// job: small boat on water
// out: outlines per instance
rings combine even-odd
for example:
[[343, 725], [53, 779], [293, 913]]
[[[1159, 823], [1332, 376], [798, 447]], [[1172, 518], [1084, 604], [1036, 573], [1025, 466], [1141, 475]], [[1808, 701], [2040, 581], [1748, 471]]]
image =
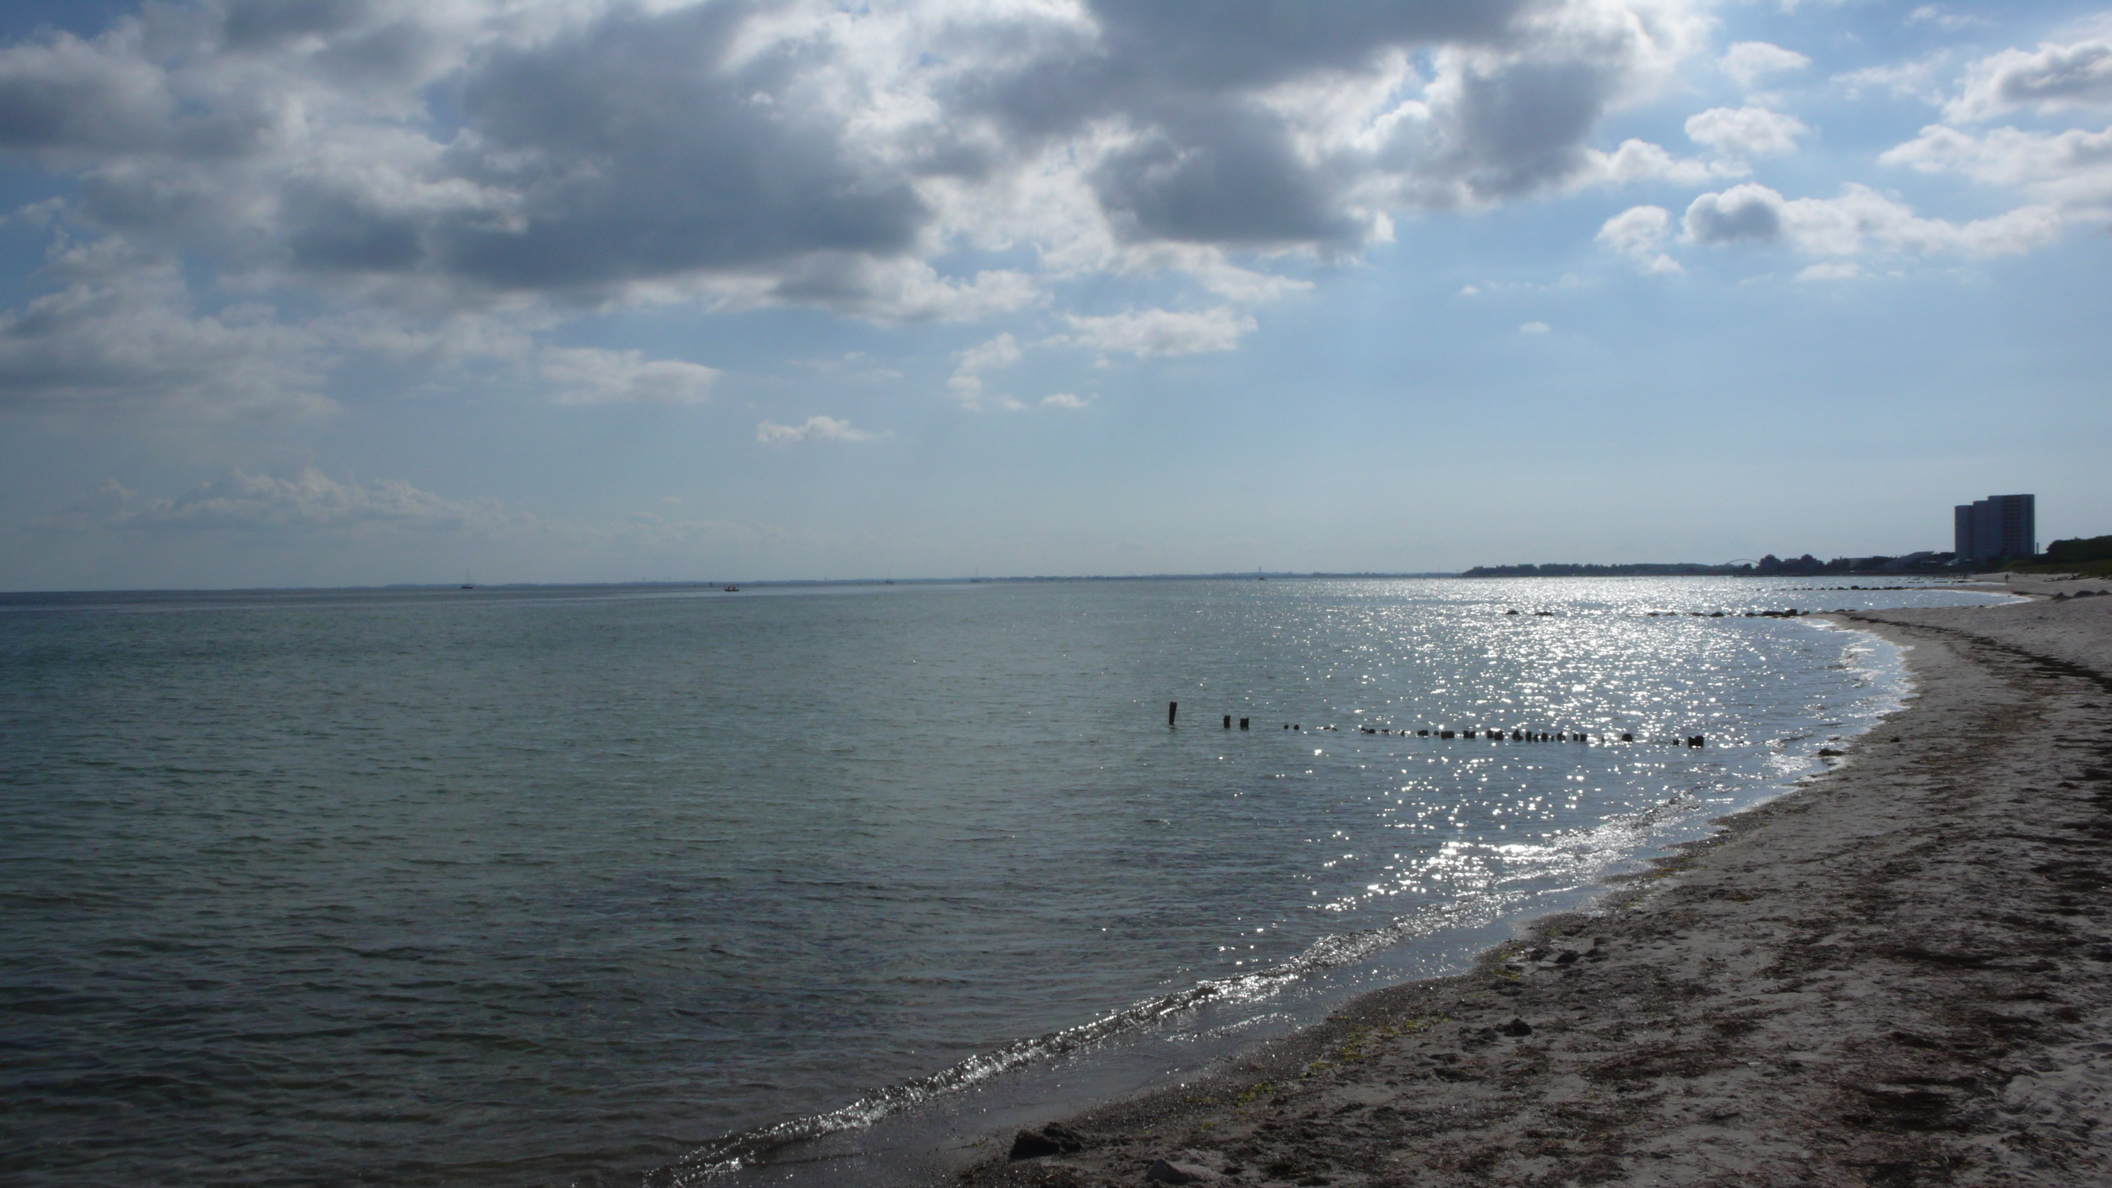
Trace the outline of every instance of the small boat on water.
[[728, 584], [723, 588], [725, 592], [740, 592], [740, 586], [733, 584]]

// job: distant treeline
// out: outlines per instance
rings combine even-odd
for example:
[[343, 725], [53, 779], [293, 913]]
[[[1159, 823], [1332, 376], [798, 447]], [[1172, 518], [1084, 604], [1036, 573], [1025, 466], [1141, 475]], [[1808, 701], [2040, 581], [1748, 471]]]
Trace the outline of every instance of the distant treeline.
[[1844, 575], [1939, 571], [1952, 568], [1953, 554], [1926, 552], [1899, 557], [1881, 556], [1820, 560], [1808, 553], [1794, 559], [1783, 559], [1770, 554], [1757, 561], [1714, 565], [1695, 563], [1644, 563], [1613, 565], [1557, 563], [1474, 567], [1462, 574], [1467, 577], [1672, 576], [1758, 576], [1840, 574]]
[[2056, 541], [2049, 545], [2043, 555], [2033, 560], [2057, 564], [2112, 560], [2112, 534], [2090, 538], [2076, 538]]
[[2059, 573], [2065, 572], [2096, 576], [2112, 576], [2112, 534], [2088, 538], [2075, 538], [2055, 541], [2042, 553], [2026, 561], [2013, 562], [2005, 567], [2018, 572]]

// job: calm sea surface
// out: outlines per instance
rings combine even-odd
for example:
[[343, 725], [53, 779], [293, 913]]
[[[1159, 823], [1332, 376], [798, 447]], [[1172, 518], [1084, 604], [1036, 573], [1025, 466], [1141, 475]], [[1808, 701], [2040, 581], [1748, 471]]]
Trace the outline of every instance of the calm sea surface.
[[[781, 1140], [830, 1132], [853, 1148], [874, 1118], [911, 1116], [1102, 1061], [1101, 1090], [1120, 1089], [1123, 1045], [1210, 1052], [1325, 1009], [1316, 987], [1439, 969], [1468, 937], [1577, 898], [1600, 877], [1809, 771], [1824, 740], [1862, 729], [1906, 692], [1896, 651], [1865, 636], [1743, 611], [1992, 602], [1942, 588], [1858, 592], [1835, 580], [1319, 580], [1016, 583], [723, 591], [651, 588], [0, 597], [0, 1178], [21, 1185], [549, 1185], [799, 1178]], [[1587, 732], [1590, 744], [1440, 740], [1439, 729]]]

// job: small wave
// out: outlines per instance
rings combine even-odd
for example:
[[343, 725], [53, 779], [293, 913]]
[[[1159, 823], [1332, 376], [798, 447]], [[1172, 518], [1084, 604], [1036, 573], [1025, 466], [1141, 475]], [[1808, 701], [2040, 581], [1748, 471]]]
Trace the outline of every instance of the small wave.
[[[1358, 963], [1396, 945], [1516, 909], [1515, 895], [1485, 894], [1462, 896], [1377, 928], [1339, 933], [1320, 938], [1296, 956], [1277, 965], [1235, 977], [1205, 980], [1185, 989], [1146, 1000], [1078, 1026], [1019, 1041], [969, 1058], [930, 1075], [877, 1090], [837, 1109], [720, 1137], [645, 1177], [647, 1188], [688, 1188], [733, 1173], [797, 1144], [876, 1124], [882, 1120], [1035, 1063], [1059, 1059], [1185, 1016], [1210, 1003], [1264, 1002], [1314, 974]], [[1684, 790], [1659, 803], [1566, 835], [1545, 848], [1547, 857], [1563, 856], [1585, 880], [1605, 876], [1645, 846], [1651, 834], [1670, 820], [1691, 817], [1699, 798]]]
[[867, 1127], [884, 1119], [1037, 1062], [1058, 1059], [1184, 1016], [1211, 1002], [1260, 1002], [1319, 972], [1355, 963], [1405, 940], [1429, 934], [1472, 913], [1472, 904], [1454, 902], [1384, 927], [1324, 937], [1290, 960], [1269, 968], [1234, 977], [1202, 981], [1183, 990], [1152, 998], [1075, 1027], [1015, 1042], [955, 1064], [930, 1075], [880, 1089], [835, 1110], [728, 1135], [699, 1147], [676, 1163], [648, 1173], [643, 1182], [650, 1188], [687, 1188], [736, 1171], [791, 1146], [839, 1132]]

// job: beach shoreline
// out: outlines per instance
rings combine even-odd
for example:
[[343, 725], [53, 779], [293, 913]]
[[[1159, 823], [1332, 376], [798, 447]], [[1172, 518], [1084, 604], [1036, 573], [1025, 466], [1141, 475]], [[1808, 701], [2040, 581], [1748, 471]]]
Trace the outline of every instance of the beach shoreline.
[[1032, 1130], [962, 1173], [976, 1186], [1216, 1182], [1266, 1185], [1745, 1184], [2102, 1183], [2112, 1178], [2112, 1134], [2097, 1129], [2112, 1103], [2112, 909], [2112, 598], [2049, 600], [2078, 584], [2034, 578], [1997, 587], [2041, 597], [2026, 605], [1852, 613], [1834, 619], [1905, 645], [1917, 688], [1901, 710], [1830, 754], [1831, 767], [1617, 884], [1594, 911], [1541, 918], [1460, 975], [1377, 990], [1203, 1078]]

